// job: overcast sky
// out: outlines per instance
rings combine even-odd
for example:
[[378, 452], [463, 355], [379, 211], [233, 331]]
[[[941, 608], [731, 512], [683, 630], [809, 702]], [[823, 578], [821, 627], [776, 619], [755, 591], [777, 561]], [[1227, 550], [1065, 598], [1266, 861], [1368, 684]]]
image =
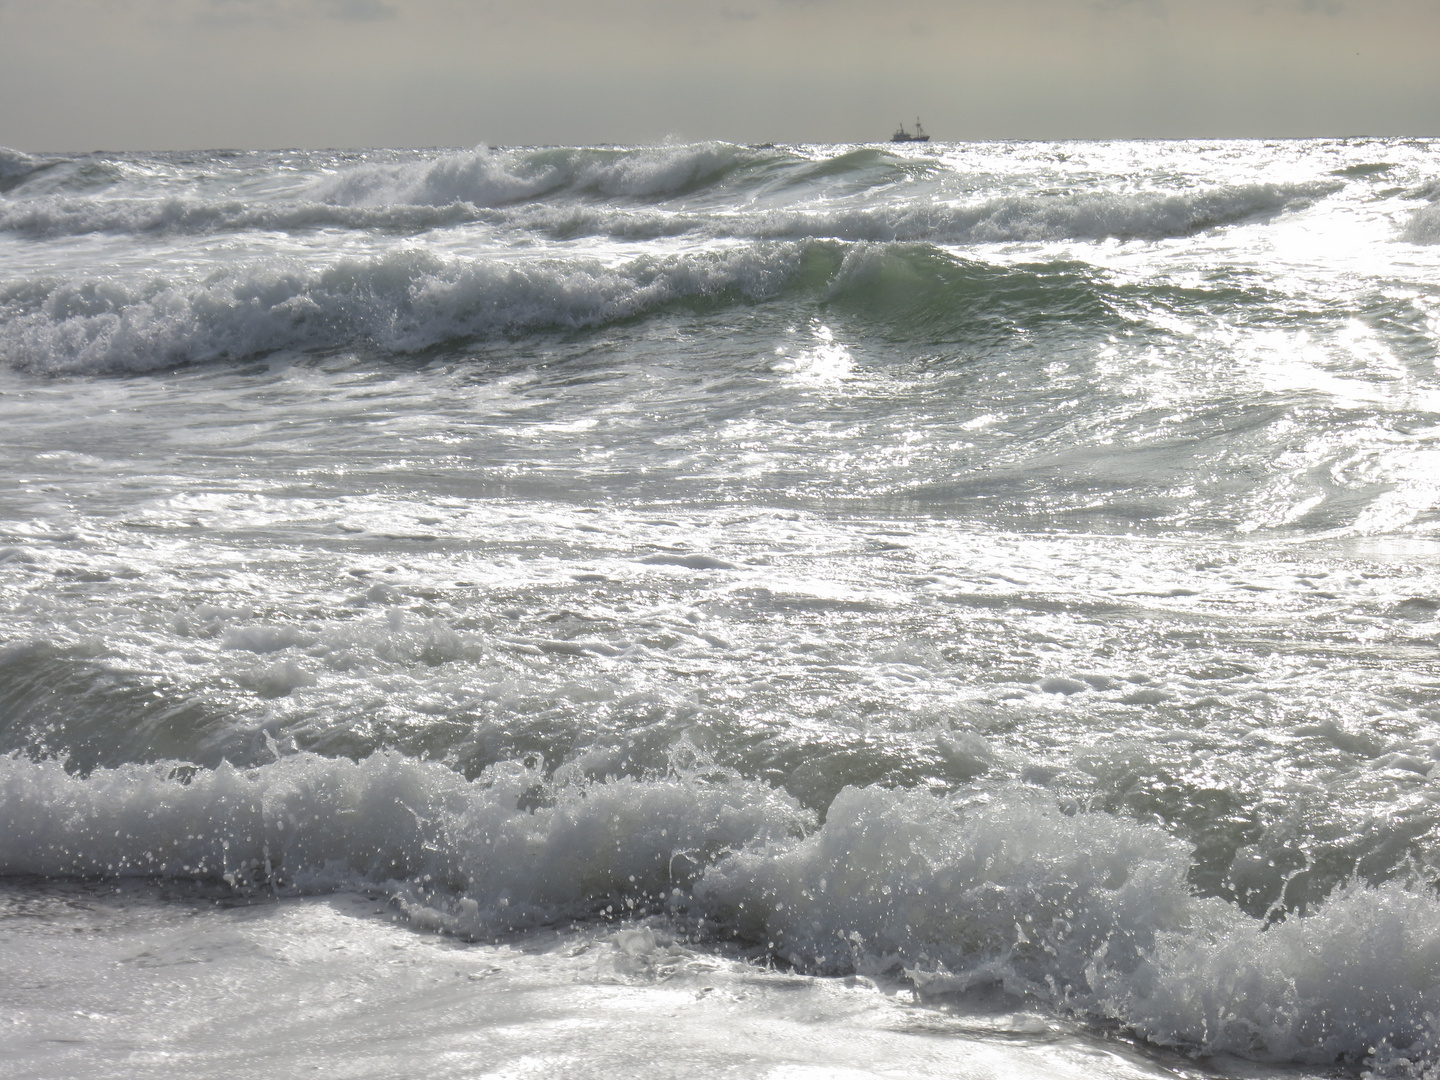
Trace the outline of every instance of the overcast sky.
[[0, 0], [0, 145], [29, 150], [635, 142], [713, 138], [740, 141], [874, 141], [919, 114], [937, 139], [1440, 134], [1440, 0], [890, 0], [362, 0]]

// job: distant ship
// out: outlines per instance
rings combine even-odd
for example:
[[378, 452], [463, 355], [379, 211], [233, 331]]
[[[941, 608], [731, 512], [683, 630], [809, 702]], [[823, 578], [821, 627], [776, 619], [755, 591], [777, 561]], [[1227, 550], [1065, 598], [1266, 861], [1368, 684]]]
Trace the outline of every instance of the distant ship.
[[902, 122], [898, 129], [889, 140], [893, 143], [928, 142], [931, 137], [923, 131], [923, 126], [917, 116], [914, 134], [907, 132]]

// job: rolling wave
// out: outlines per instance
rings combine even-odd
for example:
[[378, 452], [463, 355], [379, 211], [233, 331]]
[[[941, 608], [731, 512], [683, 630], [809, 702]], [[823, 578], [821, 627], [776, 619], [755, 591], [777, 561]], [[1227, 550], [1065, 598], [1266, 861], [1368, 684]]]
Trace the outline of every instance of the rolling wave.
[[684, 235], [715, 239], [782, 239], [827, 238], [852, 241], [921, 241], [952, 244], [1165, 239], [1258, 220], [1307, 207], [1335, 189], [1328, 183], [1286, 185], [1248, 185], [1187, 194], [1159, 193], [1008, 197], [972, 205], [920, 200], [837, 208], [792, 208], [712, 214], [647, 207], [632, 208], [559, 201], [506, 209], [466, 202], [341, 204], [318, 201], [248, 202], [236, 199], [206, 200], [175, 196], [164, 199], [76, 199], [57, 196], [0, 205], [0, 230], [39, 238], [96, 233], [204, 234], [256, 230], [299, 232], [327, 228], [416, 232], [472, 223], [488, 224], [509, 232], [540, 233], [564, 240], [594, 235], [634, 241]]
[[940, 175], [946, 170], [941, 163], [933, 159], [917, 159], [897, 156], [888, 149], [877, 147], [860, 147], [837, 155], [803, 163], [791, 161], [782, 179], [782, 186], [804, 185], [834, 178], [852, 180], [852, 187], [866, 187], [900, 181], [909, 178], [931, 177]]
[[1135, 239], [1154, 240], [1191, 235], [1211, 229], [1268, 217], [1310, 205], [1338, 188], [1328, 182], [1290, 185], [1255, 184], [1185, 193], [1088, 194], [1046, 197], [1006, 197], [974, 205], [921, 202], [852, 210], [801, 211], [785, 210], [759, 215], [747, 231], [749, 235], [775, 237], [826, 236], [852, 240], [924, 240], [935, 243], [969, 244], [1077, 240]]
[[501, 211], [487, 220], [520, 232], [540, 232], [562, 240], [597, 235], [632, 241], [689, 234], [716, 239], [826, 239], [881, 242], [905, 241], [955, 245], [1120, 240], [1159, 240], [1190, 236], [1217, 228], [1267, 220], [1285, 212], [1305, 209], [1339, 188], [1329, 181], [1286, 185], [1258, 184], [1215, 188], [1182, 194], [1161, 192], [1051, 196], [1013, 196], [969, 204], [923, 198], [849, 206], [788, 207], [759, 211], [736, 211], [721, 215], [657, 209], [540, 204]]
[[519, 152], [493, 151], [483, 146], [467, 152], [447, 154], [428, 161], [357, 165], [319, 183], [312, 189], [317, 201], [335, 205], [361, 206], [394, 205], [443, 206], [464, 203], [479, 207], [492, 207], [567, 193], [643, 199], [666, 198], [718, 185], [751, 166], [793, 157], [782, 152], [753, 150], [727, 143], [714, 142], [672, 147], [664, 146], [635, 149], [559, 148]]
[[956, 258], [928, 245], [863, 243], [850, 246], [826, 285], [827, 306], [890, 336], [938, 343], [1003, 338], [1017, 331], [1038, 331], [1050, 326], [1123, 329], [1126, 320], [1090, 267], [1066, 262], [1000, 267]]
[[0, 290], [0, 359], [19, 369], [48, 374], [150, 370], [274, 353], [356, 347], [408, 354], [451, 342], [511, 333], [592, 327], [663, 311], [675, 303], [750, 304], [787, 295], [826, 306], [893, 335], [951, 340], [982, 338], [1061, 323], [1112, 327], [1120, 320], [1090, 271], [1077, 265], [1001, 268], [962, 260], [926, 245], [849, 245], [809, 241], [765, 243], [688, 255], [642, 256], [615, 266], [593, 259], [482, 260], [443, 258], [420, 249], [314, 267], [290, 258], [272, 258], [225, 269], [201, 280], [91, 278], [24, 280]]

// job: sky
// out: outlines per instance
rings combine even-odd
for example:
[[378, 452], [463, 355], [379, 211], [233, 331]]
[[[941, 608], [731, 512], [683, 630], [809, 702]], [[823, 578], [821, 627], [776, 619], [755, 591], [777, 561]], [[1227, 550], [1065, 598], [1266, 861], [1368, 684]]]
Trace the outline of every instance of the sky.
[[0, 0], [0, 145], [27, 151], [630, 143], [709, 139], [743, 142], [857, 142], [881, 140], [919, 115], [936, 140], [1440, 135], [1440, 0], [888, 0], [328, 0]]

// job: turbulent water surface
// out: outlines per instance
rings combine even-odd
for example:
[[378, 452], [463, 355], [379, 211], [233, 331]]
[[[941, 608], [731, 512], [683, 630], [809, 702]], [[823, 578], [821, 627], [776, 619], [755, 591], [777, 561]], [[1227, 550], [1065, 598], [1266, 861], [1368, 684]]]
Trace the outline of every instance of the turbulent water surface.
[[1429, 1075], [1440, 1046], [1440, 142], [1387, 141], [739, 146], [0, 156], [0, 968], [0, 1067], [11, 1076], [977, 1076]]

